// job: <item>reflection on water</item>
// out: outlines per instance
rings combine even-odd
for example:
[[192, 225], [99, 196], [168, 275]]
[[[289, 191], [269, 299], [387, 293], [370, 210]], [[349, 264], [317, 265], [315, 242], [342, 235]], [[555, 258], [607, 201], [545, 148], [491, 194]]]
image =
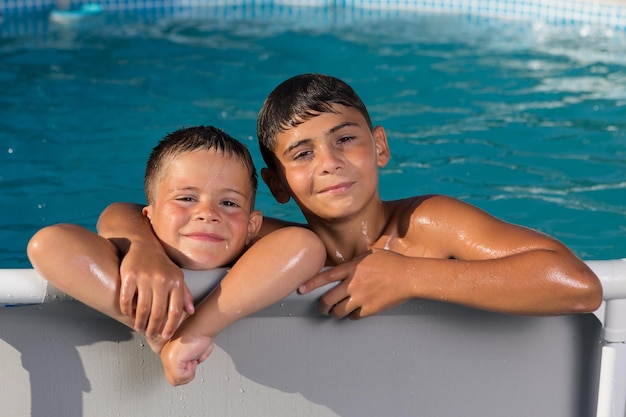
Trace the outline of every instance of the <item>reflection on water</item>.
[[[316, 8], [276, 8], [250, 17], [252, 10], [215, 9], [164, 15], [158, 12], [105, 14], [73, 26], [50, 23], [45, 15], [23, 18], [19, 23], [26, 33], [10, 34], [16, 23], [1, 26], [0, 49], [0, 186], [0, 267], [28, 267], [24, 251], [28, 239], [40, 226], [63, 221], [76, 222], [92, 228], [102, 207], [116, 200], [144, 202], [142, 187], [144, 165], [151, 147], [168, 132], [195, 124], [215, 124], [249, 144], [258, 167], [263, 165], [255, 141], [255, 118], [264, 98], [280, 81], [301, 72], [326, 72], [347, 80], [365, 100], [375, 123], [384, 125], [391, 141], [392, 161], [380, 174], [383, 198], [398, 198], [409, 194], [440, 193], [462, 198], [502, 218], [556, 235], [586, 260], [626, 257], [626, 160], [624, 143], [626, 128], [626, 33], [608, 28], [585, 25], [566, 26], [463, 16], [397, 12], [391, 16], [372, 13], [344, 13]], [[278, 206], [262, 185], [257, 203], [266, 215], [300, 220], [295, 205]]]

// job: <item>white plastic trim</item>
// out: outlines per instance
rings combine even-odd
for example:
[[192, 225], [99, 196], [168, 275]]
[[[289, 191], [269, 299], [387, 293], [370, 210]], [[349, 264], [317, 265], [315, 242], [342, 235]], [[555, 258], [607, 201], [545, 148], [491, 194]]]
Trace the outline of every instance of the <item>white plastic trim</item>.
[[[65, 298], [58, 297], [58, 293], [51, 295], [55, 290], [49, 288], [47, 281], [40, 276], [34, 269], [0, 269], [0, 305], [36, 304]], [[626, 258], [611, 260], [597, 260], [585, 261], [598, 276], [602, 283], [605, 300], [626, 300]], [[227, 272], [224, 267], [208, 271], [193, 271], [185, 270], [185, 279], [190, 289], [196, 298], [202, 295], [203, 289], [207, 287], [207, 281], [212, 289]], [[623, 328], [626, 329], [626, 314], [619, 314], [625, 318]], [[611, 309], [608, 304], [606, 309]]]
[[[33, 269], [0, 269], [0, 306], [10, 306], [34, 304], [39, 304], [47, 302], [61, 301], [68, 300], [69, 297], [57, 290], [51, 285]], [[205, 271], [197, 271], [185, 270], [185, 280], [191, 292], [196, 300], [204, 298], [210, 290], [216, 286], [229, 269], [223, 268], [216, 268], [216, 269]]]
[[46, 291], [48, 284], [34, 269], [0, 269], [0, 305], [40, 304], [44, 302]]
[[626, 345], [623, 343], [605, 343], [602, 347], [600, 373], [598, 392], [598, 400], [596, 417], [623, 417], [625, 414], [626, 402], [626, 376], [624, 371], [626, 368]]
[[621, 259], [609, 260], [598, 260], [586, 261], [586, 263], [596, 274], [602, 283], [605, 300], [618, 299], [626, 299], [626, 258]]

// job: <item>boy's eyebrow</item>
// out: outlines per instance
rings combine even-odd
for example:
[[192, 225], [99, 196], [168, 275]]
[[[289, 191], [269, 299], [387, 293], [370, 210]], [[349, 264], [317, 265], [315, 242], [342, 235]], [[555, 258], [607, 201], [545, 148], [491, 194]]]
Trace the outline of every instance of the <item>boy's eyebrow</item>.
[[346, 121], [332, 128], [328, 131], [328, 134], [330, 134], [334, 133], [343, 128], [349, 126], [357, 126], [358, 128], [359, 124], [358, 123], [349, 121]]
[[283, 156], [287, 155], [289, 153], [294, 149], [306, 143], [311, 142], [311, 139], [303, 139], [290, 144], [287, 148], [283, 153]]
[[[357, 122], [345, 121], [329, 129], [326, 135], [332, 134], [346, 127], [351, 126], [360, 126]], [[306, 143], [311, 142], [311, 139], [302, 139], [304, 140], [297, 141], [289, 145], [285, 151], [283, 152], [283, 156], [287, 154], [296, 148]]]
[[174, 186], [166, 190], [169, 192], [188, 191], [197, 191], [198, 189], [197, 187], [191, 186]]

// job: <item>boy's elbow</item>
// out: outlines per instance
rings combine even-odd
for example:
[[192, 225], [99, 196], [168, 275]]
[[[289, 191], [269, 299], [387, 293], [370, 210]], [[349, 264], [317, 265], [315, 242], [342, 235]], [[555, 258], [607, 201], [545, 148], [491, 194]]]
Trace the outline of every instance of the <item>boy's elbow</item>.
[[589, 269], [588, 271], [584, 271], [581, 277], [579, 278], [577, 288], [577, 297], [576, 295], [577, 302], [574, 306], [574, 313], [587, 313], [595, 311], [600, 307], [603, 301], [603, 292], [602, 285], [595, 273]]
[[81, 226], [63, 223], [46, 226], [36, 232], [29, 241], [26, 249], [27, 255], [33, 267], [37, 268], [53, 261], [59, 252], [59, 248], [66, 248], [68, 244], [67, 236], [75, 232]]
[[312, 230], [297, 226], [292, 226], [281, 229], [279, 231], [287, 234], [290, 242], [297, 242], [297, 246], [300, 256], [306, 258], [306, 263], [309, 265], [315, 265], [318, 270], [324, 266], [326, 259], [326, 249], [320, 238]]
[[304, 241], [307, 252], [307, 256], [309, 256], [314, 264], [319, 265], [319, 270], [323, 267], [326, 261], [326, 254], [327, 254], [325, 246], [319, 237], [313, 232], [307, 229], [303, 229], [305, 234]]
[[50, 244], [48, 243], [52, 237], [51, 228], [54, 226], [48, 226], [41, 229], [34, 234], [29, 241], [26, 249], [27, 255], [31, 263], [34, 266], [38, 259], [47, 252], [46, 248]]

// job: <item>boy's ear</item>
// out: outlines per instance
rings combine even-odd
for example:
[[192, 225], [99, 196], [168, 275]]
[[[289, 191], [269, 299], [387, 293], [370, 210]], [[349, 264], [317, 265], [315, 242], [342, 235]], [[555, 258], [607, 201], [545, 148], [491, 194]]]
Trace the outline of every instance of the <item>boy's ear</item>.
[[270, 190], [272, 194], [278, 203], [283, 204], [287, 203], [290, 199], [290, 195], [287, 191], [278, 177], [275, 172], [267, 168], [261, 168], [261, 175], [263, 180]]
[[262, 225], [263, 217], [262, 213], [258, 210], [254, 210], [251, 214], [249, 219], [248, 226], [248, 233], [246, 241], [246, 245], [250, 243], [258, 234]]
[[376, 126], [373, 131], [377, 156], [377, 163], [380, 168], [386, 166], [389, 161], [390, 157], [390, 151], [386, 134], [385, 129], [381, 126]]
[[151, 222], [152, 212], [152, 206], [150, 205], [143, 207], [142, 212], [143, 215], [146, 216]]

